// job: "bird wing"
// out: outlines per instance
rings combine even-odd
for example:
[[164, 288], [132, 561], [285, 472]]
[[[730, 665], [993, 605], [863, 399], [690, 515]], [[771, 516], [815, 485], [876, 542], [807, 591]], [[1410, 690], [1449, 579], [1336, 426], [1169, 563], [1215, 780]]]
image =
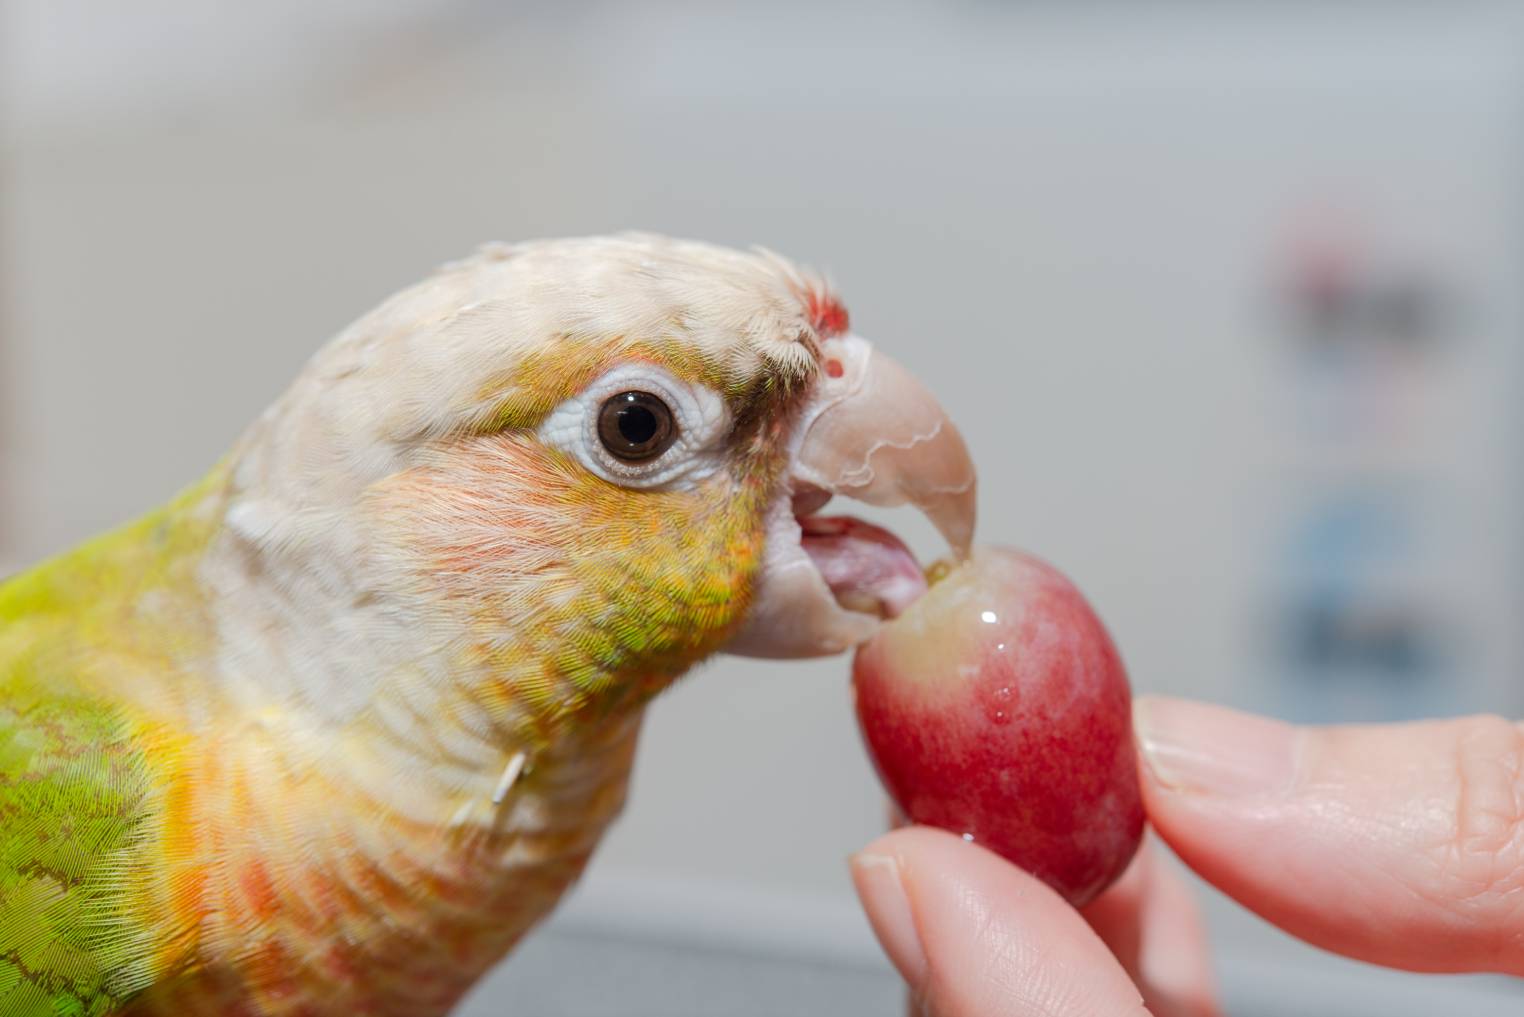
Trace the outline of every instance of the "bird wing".
[[49, 694], [28, 688], [0, 662], [9, 687], [0, 693], [0, 1013], [14, 1016], [106, 1013], [151, 980], [157, 951], [142, 899], [155, 838], [155, 790], [142, 751], [111, 708], [80, 696]]

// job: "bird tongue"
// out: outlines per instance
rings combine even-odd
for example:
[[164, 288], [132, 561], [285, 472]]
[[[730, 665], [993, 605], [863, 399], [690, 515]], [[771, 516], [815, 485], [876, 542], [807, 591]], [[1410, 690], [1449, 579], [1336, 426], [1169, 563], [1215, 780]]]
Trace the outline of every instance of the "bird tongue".
[[802, 531], [801, 544], [840, 605], [846, 609], [888, 618], [896, 617], [927, 589], [927, 582], [915, 558], [903, 542], [891, 532], [852, 517], [824, 517], [809, 515], [798, 519]]

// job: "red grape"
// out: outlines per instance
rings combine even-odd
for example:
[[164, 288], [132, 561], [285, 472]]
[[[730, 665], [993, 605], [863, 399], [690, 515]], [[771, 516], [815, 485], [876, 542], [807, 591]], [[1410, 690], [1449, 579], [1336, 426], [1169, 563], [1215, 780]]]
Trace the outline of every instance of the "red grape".
[[1129, 687], [1123, 664], [1105, 628], [1079, 591], [1061, 573], [1034, 557], [1006, 548], [979, 548], [859, 649], [853, 667], [856, 712], [869, 752], [886, 788], [911, 821], [945, 828], [988, 847], [1041, 878], [1078, 907], [1089, 901], [1120, 875], [1137, 848], [1144, 825], [1132, 736]]

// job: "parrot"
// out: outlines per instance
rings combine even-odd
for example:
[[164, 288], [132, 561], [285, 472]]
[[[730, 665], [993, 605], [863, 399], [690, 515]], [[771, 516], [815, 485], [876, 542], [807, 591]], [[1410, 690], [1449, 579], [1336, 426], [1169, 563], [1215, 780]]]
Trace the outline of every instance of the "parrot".
[[654, 697], [697, 663], [720, 652], [780, 659], [835, 655], [860, 643], [926, 588], [922, 569], [904, 542], [884, 527], [820, 512], [833, 497], [919, 510], [956, 554], [968, 551], [974, 527], [975, 475], [966, 442], [922, 382], [850, 329], [847, 312], [825, 277], [761, 248], [740, 250], [643, 233], [486, 245], [379, 304], [322, 348], [203, 478], [143, 517], [0, 581], [0, 1013], [10, 1017], [363, 1015], [413, 1017], [443, 1014], [559, 902], [624, 804], [642, 715]]

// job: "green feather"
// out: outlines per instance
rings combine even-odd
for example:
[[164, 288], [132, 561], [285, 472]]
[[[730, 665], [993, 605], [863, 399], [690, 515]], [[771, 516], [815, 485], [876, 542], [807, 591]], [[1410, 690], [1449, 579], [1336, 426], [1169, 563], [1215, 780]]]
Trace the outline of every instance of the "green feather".
[[[119, 705], [87, 689], [115, 689], [139, 674], [172, 671], [172, 654], [195, 647], [202, 622], [194, 608], [194, 567], [213, 532], [216, 514], [204, 510], [226, 479], [220, 470], [163, 509], [0, 584], [0, 1016], [108, 1014], [154, 980], [166, 947], [154, 900], [165, 865], [159, 840], [162, 794], [142, 731]], [[148, 615], [139, 608], [146, 594], [177, 608]]]
[[150, 861], [152, 782], [143, 755], [134, 748], [111, 711], [85, 699], [23, 694], [13, 688], [0, 707], [0, 1014], [101, 1014], [148, 982], [154, 943], [136, 908], [131, 875]]

